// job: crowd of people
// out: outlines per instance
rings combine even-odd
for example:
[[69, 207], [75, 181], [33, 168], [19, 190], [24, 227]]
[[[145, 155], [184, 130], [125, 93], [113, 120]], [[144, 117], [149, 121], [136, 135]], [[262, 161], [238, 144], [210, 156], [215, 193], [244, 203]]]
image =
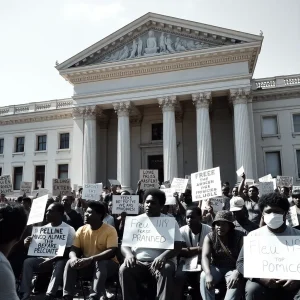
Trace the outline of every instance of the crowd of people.
[[[300, 218], [300, 190], [291, 191], [291, 187], [282, 187], [269, 194], [260, 196], [257, 185], [249, 186], [245, 184], [246, 177], [243, 173], [241, 184], [232, 188], [225, 182], [222, 187], [222, 210], [214, 211], [213, 205], [193, 202], [191, 190], [187, 190], [181, 194], [175, 193], [176, 205], [166, 205], [166, 196], [162, 189], [141, 190], [139, 181], [136, 193], [140, 199], [139, 214], [144, 214], [148, 217], [167, 217], [176, 218], [174, 244], [173, 249], [146, 248], [122, 246], [122, 241], [127, 214], [124, 212], [119, 215], [112, 215], [113, 195], [130, 195], [115, 185], [110, 188], [104, 187], [100, 201], [89, 201], [82, 198], [82, 188], [75, 194], [49, 198], [47, 204], [43, 223], [33, 225], [47, 228], [66, 227], [69, 231], [63, 256], [46, 257], [28, 256], [28, 249], [32, 241], [32, 225], [26, 226], [31, 207], [32, 199], [25, 195], [18, 198], [16, 202], [8, 201], [3, 194], [0, 199], [0, 300], [29, 300], [44, 287], [46, 292], [44, 300], [58, 299], [71, 300], [75, 295], [78, 280], [89, 281], [91, 286], [88, 300], [105, 299], [116, 296], [107, 291], [109, 279], [119, 282], [123, 300], [157, 299], [162, 300], [198, 299], [211, 300], [218, 298], [229, 300], [300, 299], [300, 281], [244, 277], [244, 261], [243, 236], [300, 236], [299, 228], [286, 225], [287, 214], [291, 206], [295, 206]], [[196, 257], [197, 267], [193, 273], [185, 270], [186, 260]]]

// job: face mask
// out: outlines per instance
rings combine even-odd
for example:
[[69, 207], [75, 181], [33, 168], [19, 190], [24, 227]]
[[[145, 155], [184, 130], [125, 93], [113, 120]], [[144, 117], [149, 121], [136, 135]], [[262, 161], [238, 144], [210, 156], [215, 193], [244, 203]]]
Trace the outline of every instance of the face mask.
[[268, 227], [270, 227], [272, 229], [278, 229], [284, 223], [283, 219], [283, 215], [281, 214], [271, 213], [269, 214], [264, 214], [264, 221]]

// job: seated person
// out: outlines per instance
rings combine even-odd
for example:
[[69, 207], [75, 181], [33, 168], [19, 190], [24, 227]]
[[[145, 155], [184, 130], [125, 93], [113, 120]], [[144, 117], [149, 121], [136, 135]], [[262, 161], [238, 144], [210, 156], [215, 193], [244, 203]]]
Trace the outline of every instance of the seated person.
[[[34, 272], [45, 272], [52, 271], [52, 275], [50, 280], [46, 294], [46, 299], [55, 299], [56, 294], [59, 286], [62, 282], [64, 269], [67, 259], [70, 248], [72, 246], [74, 237], [75, 237], [75, 232], [74, 228], [63, 222], [64, 208], [62, 204], [58, 203], [53, 203], [47, 208], [46, 215], [46, 219], [49, 223], [43, 227], [66, 227], [69, 229], [68, 234], [65, 252], [63, 257], [56, 256], [51, 258], [37, 257], [32, 257], [28, 258], [24, 261], [23, 268], [21, 286], [20, 291], [22, 295], [21, 300], [29, 300], [31, 292], [31, 284]], [[24, 244], [28, 248], [32, 240], [32, 236], [29, 236], [25, 239]]]
[[84, 220], [85, 225], [81, 227], [77, 230], [73, 245], [69, 255], [70, 258], [66, 265], [64, 275], [63, 299], [68, 300], [72, 299], [75, 292], [75, 286], [78, 274], [82, 277], [89, 277], [93, 278], [93, 282], [90, 295], [88, 299], [91, 300], [98, 300], [101, 296], [105, 295], [105, 287], [106, 279], [114, 275], [118, 269], [118, 263], [115, 257], [115, 255], [118, 245], [118, 239], [116, 229], [110, 225], [103, 223], [103, 219], [105, 215], [105, 208], [102, 202], [96, 201], [89, 201], [87, 211], [86, 209]]
[[235, 225], [235, 229], [242, 231], [245, 235], [248, 235], [248, 233], [254, 230], [259, 228], [259, 226], [248, 219], [248, 214], [247, 210], [244, 205], [245, 204], [244, 200], [240, 197], [233, 197], [230, 201], [230, 210], [233, 214], [235, 218], [234, 225]]
[[32, 202], [31, 198], [27, 197], [23, 197], [21, 203], [25, 210], [27, 214], [28, 215], [29, 215], [31, 208]]
[[7, 258], [12, 248], [20, 239], [26, 226], [27, 220], [27, 215], [23, 207], [19, 205], [7, 205], [1, 202], [0, 209], [0, 299], [7, 300], [19, 300], [16, 290], [15, 278], [10, 264]]
[[[185, 258], [190, 258], [198, 255], [198, 264], [201, 264], [201, 260], [202, 248], [203, 242], [206, 235], [211, 232], [211, 227], [205, 224], [201, 224], [201, 215], [202, 213], [200, 207], [195, 207], [191, 208], [188, 208], [186, 212], [186, 220], [187, 224], [179, 229], [181, 233], [183, 241], [183, 247], [179, 255], [180, 257]], [[184, 259], [180, 262], [177, 270], [175, 278], [175, 286], [174, 299], [182, 300], [183, 294], [183, 289], [186, 282], [188, 280], [190, 286], [192, 286], [195, 291], [193, 294], [193, 299], [200, 299], [200, 272], [187, 272], [183, 271]]]
[[203, 243], [202, 254], [202, 266], [203, 272], [201, 273], [200, 286], [201, 295], [203, 300], [210, 300], [215, 299], [215, 285], [222, 281], [226, 281], [227, 290], [224, 300], [240, 300], [243, 289], [243, 283], [240, 274], [236, 269], [236, 261], [243, 244], [243, 238], [244, 234], [240, 231], [235, 229], [232, 212], [226, 211], [218, 211], [216, 214], [212, 227], [213, 231], [206, 236]]
[[[173, 299], [173, 291], [174, 287], [173, 282], [173, 277], [175, 272], [176, 262], [176, 258], [181, 249], [181, 242], [182, 240], [178, 225], [175, 221], [175, 236], [174, 249], [170, 250], [146, 248], [134, 248], [122, 246], [121, 250], [125, 259], [119, 271], [120, 280], [123, 296], [123, 300], [138, 300], [137, 283], [148, 277], [146, 275], [152, 275], [157, 281], [157, 299], [164, 300], [169, 300]], [[165, 193], [157, 189], [148, 189], [144, 195], [144, 204], [145, 212], [148, 217], [167, 217], [160, 212], [165, 203], [166, 199]]]
[[65, 212], [64, 217], [64, 222], [68, 224], [74, 228], [76, 231], [79, 227], [83, 226], [83, 220], [80, 214], [73, 209], [72, 210], [72, 205], [75, 200], [73, 196], [65, 196], [67, 195], [63, 196], [62, 201], [61, 201], [64, 207]]
[[[270, 193], [272, 194], [263, 195], [259, 201], [259, 207], [261, 210], [264, 221], [266, 225], [254, 231], [250, 232], [248, 236], [300, 236], [300, 231], [286, 225], [286, 216], [290, 206], [289, 201], [278, 193]], [[245, 289], [246, 300], [259, 300], [263, 299], [278, 300], [284, 299], [285, 300], [293, 300], [300, 288], [300, 281], [290, 280], [283, 280], [259, 278], [252, 278], [247, 281]], [[237, 261], [237, 269], [242, 275], [244, 272], [243, 268], [244, 262], [244, 254], [243, 247]]]

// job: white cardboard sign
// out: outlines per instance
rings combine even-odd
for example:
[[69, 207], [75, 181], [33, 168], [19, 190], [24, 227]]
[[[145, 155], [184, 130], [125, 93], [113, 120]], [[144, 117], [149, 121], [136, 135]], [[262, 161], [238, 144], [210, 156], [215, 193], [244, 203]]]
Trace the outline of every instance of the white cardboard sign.
[[295, 280], [300, 280], [300, 236], [248, 236], [244, 238], [244, 278], [261, 278]]
[[124, 246], [145, 248], [168, 249], [174, 249], [175, 229], [175, 218], [169, 217], [154, 217], [150, 218], [145, 214], [134, 217], [126, 217], [123, 237], [122, 244]]
[[201, 207], [202, 209], [206, 209], [210, 206], [212, 206], [215, 213], [216, 212], [221, 211], [223, 209], [224, 199], [223, 197], [217, 197], [213, 198], [202, 201]]
[[191, 174], [192, 190], [192, 197], [193, 201], [205, 200], [222, 195], [222, 191], [220, 173], [220, 168], [218, 167], [216, 168], [210, 169], [198, 172]]
[[269, 174], [264, 176], [260, 178], [259, 177], [259, 182], [268, 182], [272, 181], [273, 178], [271, 174]]
[[4, 176], [0, 176], [0, 191], [1, 195], [2, 193], [6, 195], [11, 194], [13, 192], [13, 188], [12, 184], [11, 177], [10, 175], [2, 175]]
[[273, 181], [269, 181], [271, 182], [259, 182], [259, 192], [260, 196], [271, 193], [274, 193], [274, 189], [275, 190]]
[[23, 195], [25, 192], [28, 196], [28, 194], [31, 194], [32, 188], [32, 182], [26, 182], [22, 181], [20, 187], [20, 195]]
[[65, 249], [67, 241], [68, 233], [69, 228], [65, 227], [33, 227], [32, 234], [32, 241], [29, 246], [28, 255], [31, 256], [51, 257], [58, 256], [63, 256]]
[[175, 192], [181, 193], [185, 193], [186, 187], [187, 189], [188, 179], [180, 178], [174, 178], [172, 182], [171, 187]]
[[55, 196], [59, 196], [61, 193], [61, 196], [65, 195], [69, 195], [72, 191], [71, 186], [71, 180], [69, 179], [53, 179], [52, 184], [53, 182], [52, 188], [53, 186], [53, 190], [52, 195]]
[[175, 191], [173, 191], [175, 190], [171, 188], [167, 188], [165, 189], [161, 189], [161, 191], [163, 191], [165, 193], [166, 197], [166, 201], [165, 205], [176, 205], [176, 200], [174, 196], [173, 196]]
[[255, 182], [254, 179], [246, 179], [245, 181], [245, 185], [247, 185], [249, 187], [253, 185], [254, 185]]
[[103, 189], [102, 183], [98, 183], [94, 184], [85, 183], [83, 186], [82, 197], [82, 199], [88, 200], [92, 200], [99, 201], [102, 193]]
[[137, 195], [113, 195], [112, 208], [112, 213], [115, 214], [122, 214], [120, 213], [125, 212], [128, 214], [133, 215], [137, 215], [139, 211], [139, 196]]
[[299, 226], [299, 221], [298, 219], [296, 206], [291, 206], [293, 207], [290, 207], [288, 212], [287, 214], [286, 225], [293, 227]]
[[243, 166], [236, 171], [237, 175], [237, 176], [241, 177], [242, 175], [245, 171], [244, 172], [244, 167]]
[[141, 169], [140, 172], [141, 187], [139, 187], [143, 190], [146, 190], [152, 188], [157, 188], [159, 187], [158, 178], [158, 170]]
[[277, 176], [277, 187], [288, 187], [293, 185], [293, 177], [287, 176]]
[[30, 212], [28, 219], [27, 225], [29, 225], [41, 222], [45, 219], [44, 218], [46, 206], [48, 199], [48, 195], [44, 195], [44, 196], [37, 198], [33, 200]]

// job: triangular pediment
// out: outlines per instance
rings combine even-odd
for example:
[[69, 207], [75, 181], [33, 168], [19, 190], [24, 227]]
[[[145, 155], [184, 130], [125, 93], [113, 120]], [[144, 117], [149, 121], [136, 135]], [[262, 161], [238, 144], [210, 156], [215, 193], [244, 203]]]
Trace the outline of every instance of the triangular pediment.
[[192, 51], [246, 43], [257, 42], [262, 42], [263, 36], [254, 35], [189, 21], [150, 13], [148, 13], [90, 47], [61, 64], [57, 66], [58, 71], [67, 69], [92, 65], [107, 64], [114, 62], [134, 60], [148, 57]]

